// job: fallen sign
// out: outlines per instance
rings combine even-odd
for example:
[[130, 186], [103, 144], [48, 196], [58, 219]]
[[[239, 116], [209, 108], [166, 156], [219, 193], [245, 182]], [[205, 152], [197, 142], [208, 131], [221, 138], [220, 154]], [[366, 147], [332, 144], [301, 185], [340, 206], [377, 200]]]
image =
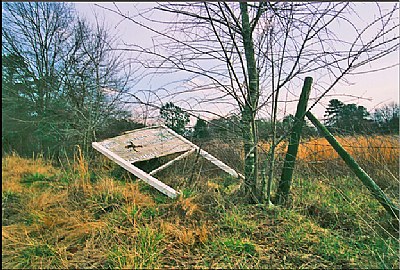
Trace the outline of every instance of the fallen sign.
[[[202, 156], [220, 168], [234, 177], [239, 178], [245, 178], [227, 165], [196, 145], [177, 133], [165, 126], [157, 126], [138, 129], [126, 132], [122, 135], [104, 140], [100, 142], [92, 142], [92, 147], [128, 171], [152, 186], [169, 197], [174, 198], [180, 193], [151, 175], [166, 168], [175, 162], [187, 156], [196, 151]], [[135, 162], [148, 160], [159, 157], [170, 155], [175, 153], [182, 153], [181, 155], [156, 169], [148, 173], [133, 165]]]

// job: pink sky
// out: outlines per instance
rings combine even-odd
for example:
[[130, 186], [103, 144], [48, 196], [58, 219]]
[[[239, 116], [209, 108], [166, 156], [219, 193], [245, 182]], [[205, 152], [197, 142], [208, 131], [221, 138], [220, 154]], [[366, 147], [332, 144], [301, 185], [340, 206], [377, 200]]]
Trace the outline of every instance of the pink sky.
[[[370, 112], [375, 107], [380, 105], [399, 101], [399, 50], [397, 52], [380, 60], [357, 71], [364, 71], [378, 69], [384, 66], [397, 65], [395, 67], [374, 73], [352, 76], [348, 76], [347, 79], [352, 85], [339, 84], [330, 92], [328, 96], [322, 99], [320, 103], [315, 106], [312, 111], [321, 119], [325, 111], [325, 107], [331, 98], [337, 98], [346, 103], [354, 103], [365, 106]], [[98, 8], [92, 3], [77, 2], [75, 4], [79, 13], [89, 19], [93, 19], [93, 9], [97, 12], [101, 18], [105, 18], [107, 23], [125, 42], [132, 43], [138, 43], [145, 46], [151, 44], [151, 36], [154, 35], [128, 21], [121, 22], [121, 18], [118, 16]], [[374, 8], [373, 3], [354, 3], [358, 13], [364, 21], [368, 21], [371, 14], [371, 8]], [[117, 3], [118, 7], [125, 11], [132, 10], [132, 5], [145, 6], [150, 6], [154, 3]], [[287, 106], [287, 113], [295, 113], [296, 104], [292, 103]], [[220, 105], [218, 109], [213, 104], [215, 112], [223, 113], [227, 105]], [[384, 7], [391, 7], [396, 3], [379, 3]], [[113, 3], [100, 3], [98, 4], [112, 8]], [[312, 93], [310, 98], [316, 97], [317, 93]], [[157, 84], [156, 78], [152, 81]], [[362, 98], [356, 98], [351, 96], [362, 97]], [[343, 33], [344, 37], [347, 34]]]

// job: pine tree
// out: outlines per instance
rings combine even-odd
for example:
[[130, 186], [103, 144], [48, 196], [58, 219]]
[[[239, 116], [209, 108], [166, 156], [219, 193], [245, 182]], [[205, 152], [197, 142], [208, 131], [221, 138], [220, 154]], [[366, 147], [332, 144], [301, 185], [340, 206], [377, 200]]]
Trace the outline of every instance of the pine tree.
[[345, 104], [337, 99], [334, 99], [330, 100], [327, 108], [326, 109], [324, 117], [325, 117], [325, 125], [326, 125], [330, 127], [334, 127], [338, 123], [340, 115], [339, 117], [339, 115], [342, 109], [345, 105]]
[[209, 137], [209, 135], [208, 126], [206, 121], [200, 118], [199, 117], [194, 127], [193, 137], [199, 139], [203, 139]]
[[186, 132], [185, 126], [189, 123], [189, 115], [188, 113], [183, 111], [180, 107], [175, 105], [171, 102], [168, 102], [161, 107], [160, 111], [161, 119], [162, 117], [165, 121], [165, 125], [173, 130], [179, 134], [182, 135]]

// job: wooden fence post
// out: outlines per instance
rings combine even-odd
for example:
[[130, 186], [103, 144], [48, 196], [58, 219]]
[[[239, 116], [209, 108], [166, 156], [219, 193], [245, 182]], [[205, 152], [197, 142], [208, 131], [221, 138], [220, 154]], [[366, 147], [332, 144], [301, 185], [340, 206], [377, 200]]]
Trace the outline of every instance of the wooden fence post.
[[297, 108], [295, 116], [295, 121], [293, 129], [290, 137], [289, 144], [285, 159], [281, 177], [278, 188], [277, 195], [277, 204], [284, 204], [288, 200], [294, 167], [300, 139], [302, 128], [304, 124], [304, 117], [310, 93], [312, 82], [313, 81], [312, 77], [305, 77], [304, 83]]
[[344, 148], [340, 144], [329, 131], [311, 112], [307, 112], [306, 115], [309, 120], [322, 132], [324, 136], [330, 144], [345, 162], [356, 175], [369, 190], [372, 194], [381, 204], [385, 208], [389, 214], [398, 219], [400, 215], [400, 209], [391, 201], [374, 181], [358, 164]]

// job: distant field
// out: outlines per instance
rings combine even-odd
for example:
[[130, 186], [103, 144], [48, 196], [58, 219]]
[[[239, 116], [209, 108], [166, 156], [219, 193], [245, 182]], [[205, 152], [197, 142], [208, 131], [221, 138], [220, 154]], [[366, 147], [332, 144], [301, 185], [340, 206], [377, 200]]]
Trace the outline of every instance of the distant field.
[[[399, 181], [400, 137], [391, 135], [385, 136], [378, 136], [336, 136], [337, 140], [370, 176], [384, 188], [390, 186], [392, 190], [397, 193]], [[326, 177], [352, 175], [350, 170], [330, 145], [326, 139], [321, 138], [306, 138], [302, 139], [298, 149], [297, 162], [295, 173], [311, 174], [316, 175], [320, 174]], [[216, 139], [203, 146], [208, 151], [237, 170], [241, 170], [243, 166], [243, 155], [242, 146], [235, 143], [229, 143]], [[286, 141], [282, 141], [276, 148], [276, 163], [275, 174], [279, 176], [282, 167], [288, 144]], [[260, 163], [260, 167], [265, 163], [266, 156], [270, 147], [270, 142], [260, 141], [259, 143]], [[207, 168], [211, 169], [209, 165], [205, 164]]]
[[[346, 137], [337, 136], [336, 139], [346, 150], [351, 155], [356, 158], [376, 162], [381, 162], [392, 163], [399, 159], [400, 151], [400, 142], [398, 136], [344, 136]], [[308, 138], [306, 139], [302, 139], [297, 156], [299, 160], [306, 161], [323, 161], [332, 160], [340, 158], [333, 148], [325, 138]], [[281, 142], [277, 147], [277, 152], [283, 154], [285, 153], [287, 146], [287, 142]], [[269, 148], [269, 143], [261, 143], [262, 146], [267, 152]]]
[[[349, 136], [345, 137], [337, 137], [338, 142], [344, 147], [349, 154], [358, 159], [367, 160], [373, 162], [380, 162], [391, 163], [398, 160], [400, 152], [399, 137], [391, 136]], [[319, 161], [330, 160], [339, 158], [338, 155], [330, 145], [325, 138], [318, 138], [316, 139], [311, 139], [302, 143], [299, 149], [298, 156], [300, 160], [307, 161]]]
[[[237, 181], [224, 174], [217, 175], [199, 174], [194, 185], [187, 185], [187, 176], [176, 173], [185, 169], [191, 173], [191, 167], [183, 161], [159, 176], [166, 182], [182, 190], [182, 196], [172, 201], [143, 182], [134, 180], [116, 165], [102, 157], [89, 165], [79, 153], [70, 163], [56, 168], [44, 159], [25, 159], [15, 155], [4, 157], [2, 163], [2, 268], [50, 268], [54, 269], [81, 268], [197, 268], [398, 268], [399, 239], [391, 219], [356, 178], [345, 176], [331, 178], [317, 172], [311, 177], [296, 176], [293, 183], [293, 209], [258, 205], [243, 205], [232, 191]], [[322, 138], [302, 144], [299, 154], [300, 159], [309, 162], [310, 154], [319, 153], [318, 158], [333, 158]], [[397, 140], [375, 137], [362, 139], [358, 138], [357, 144], [364, 146], [370, 145], [398, 146]], [[371, 155], [373, 159], [384, 158], [381, 162], [390, 162], [386, 158], [398, 157], [398, 150], [383, 150]], [[226, 149], [234, 159], [239, 154], [234, 150]], [[343, 143], [356, 144], [346, 138]]]

